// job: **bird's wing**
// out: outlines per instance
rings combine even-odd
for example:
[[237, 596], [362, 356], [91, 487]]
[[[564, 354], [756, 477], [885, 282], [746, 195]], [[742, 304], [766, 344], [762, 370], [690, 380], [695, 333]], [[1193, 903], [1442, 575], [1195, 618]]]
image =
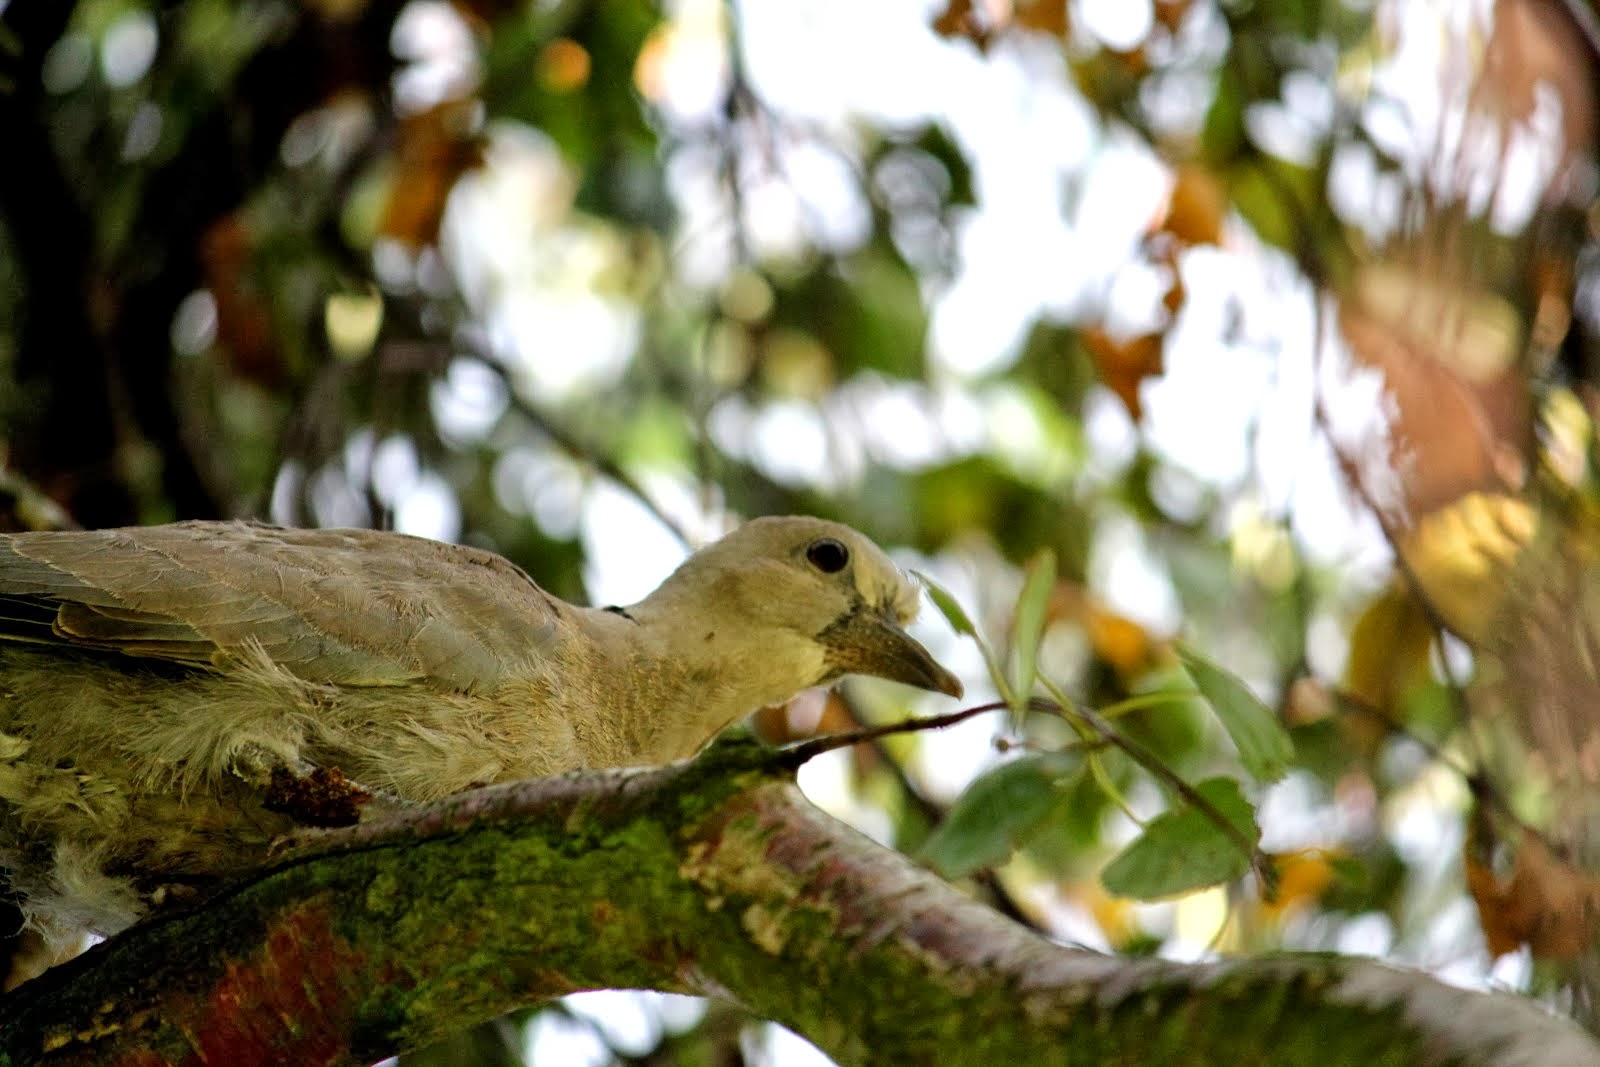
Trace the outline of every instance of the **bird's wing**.
[[493, 553], [406, 536], [360, 530], [290, 530], [255, 524], [206, 522], [117, 530], [0, 535], [0, 638], [118, 651], [138, 657], [197, 667], [211, 666], [259, 646], [273, 660], [308, 680], [383, 686], [425, 680], [467, 691], [491, 688], [509, 673], [550, 651], [565, 607], [512, 564]]

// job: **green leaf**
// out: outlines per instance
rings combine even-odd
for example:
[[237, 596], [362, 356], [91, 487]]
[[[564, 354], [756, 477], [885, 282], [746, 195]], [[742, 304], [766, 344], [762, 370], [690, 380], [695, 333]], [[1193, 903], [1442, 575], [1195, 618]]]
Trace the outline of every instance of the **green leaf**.
[[1017, 603], [1014, 620], [1011, 699], [1012, 709], [1018, 721], [1025, 715], [1036, 677], [1038, 651], [1050, 596], [1056, 583], [1057, 567], [1054, 553], [1045, 548], [1037, 553], [1029, 563], [1023, 588]]
[[[1176, 895], [1229, 881], [1249, 870], [1252, 856], [1206, 813], [1186, 803], [1155, 818], [1102, 872], [1102, 883], [1111, 894], [1147, 900]], [[1233, 778], [1212, 778], [1198, 784], [1195, 790], [1216, 807], [1235, 828], [1253, 843], [1259, 839], [1253, 808]]]
[[1213, 166], [1224, 166], [1232, 162], [1239, 153], [1246, 137], [1244, 87], [1235, 69], [1224, 63], [1220, 69], [1217, 86], [1203, 124], [1200, 138], [1203, 160]]
[[915, 147], [937, 162], [944, 170], [950, 181], [950, 187], [944, 198], [946, 206], [971, 206], [977, 204], [970, 167], [966, 154], [941, 125], [934, 123], [929, 125], [921, 132], [913, 143]]
[[1229, 173], [1229, 191], [1231, 203], [1262, 240], [1294, 255], [1307, 248], [1322, 248], [1321, 240], [1337, 241], [1323, 205], [1326, 171], [1319, 166], [1306, 166], [1261, 153], [1239, 159]]
[[1006, 861], [1014, 851], [1041, 829], [1062, 797], [1061, 784], [1080, 764], [1076, 753], [1044, 752], [1030, 754], [997, 766], [972, 782], [924, 844], [920, 853], [922, 861], [947, 878], [957, 878]]
[[1293, 744], [1287, 731], [1272, 711], [1254, 695], [1241, 679], [1206, 658], [1190, 647], [1180, 644], [1176, 650], [1181, 662], [1199, 691], [1215, 712], [1235, 744], [1245, 769], [1258, 781], [1271, 782], [1283, 777], [1294, 754]]
[[829, 259], [778, 287], [768, 329], [787, 328], [815, 341], [831, 355], [831, 370], [842, 380], [862, 370], [874, 370], [895, 378], [921, 379], [924, 371], [924, 338], [927, 332], [927, 313], [918, 277], [900, 255], [884, 230], [877, 230], [872, 241], [848, 256]]
[[935, 605], [958, 634], [972, 637], [983, 656], [987, 670], [1000, 696], [1008, 705], [1015, 706], [1016, 702], [1007, 678], [1001, 670], [993, 651], [956, 600], [953, 595], [928, 576], [916, 571], [912, 571], [913, 576], [924, 585]]
[[935, 606], [957, 634], [968, 636], [977, 637], [977, 631], [970, 619], [953, 595], [928, 575], [912, 570], [912, 574], [924, 587]]

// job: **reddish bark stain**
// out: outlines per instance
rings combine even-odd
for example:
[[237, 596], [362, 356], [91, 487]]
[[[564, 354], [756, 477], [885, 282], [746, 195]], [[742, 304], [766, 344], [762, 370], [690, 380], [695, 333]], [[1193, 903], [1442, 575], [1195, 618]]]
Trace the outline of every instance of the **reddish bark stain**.
[[150, 1050], [139, 1050], [123, 1056], [117, 1060], [117, 1067], [167, 1067], [169, 1062]]
[[193, 1036], [199, 1063], [244, 1065], [254, 1062], [287, 1062], [280, 1057], [292, 1056], [294, 1062], [309, 1064], [330, 1062], [341, 1053], [352, 1007], [344, 976], [361, 971], [362, 954], [331, 930], [331, 912], [325, 905], [308, 905], [286, 915], [274, 925], [261, 951], [244, 961], [230, 964], [210, 992], [205, 1012]]
[[[364, 951], [333, 931], [331, 908], [325, 903], [308, 903], [276, 919], [260, 948], [242, 960], [229, 962], [209, 991], [173, 1003], [165, 1013], [167, 1026], [185, 1034], [193, 1050], [179, 1062], [184, 1067], [333, 1063], [348, 1057], [347, 1043], [357, 1003], [373, 982]], [[147, 1048], [129, 1050], [115, 1060], [117, 1067], [151, 1067], [169, 1062]], [[393, 980], [395, 975], [379, 975], [376, 981]]]

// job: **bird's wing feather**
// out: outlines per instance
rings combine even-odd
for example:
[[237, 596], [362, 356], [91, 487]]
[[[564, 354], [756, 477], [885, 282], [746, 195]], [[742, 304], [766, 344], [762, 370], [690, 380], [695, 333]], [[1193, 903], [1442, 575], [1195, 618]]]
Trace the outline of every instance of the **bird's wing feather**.
[[272, 659], [309, 680], [361, 685], [399, 684], [424, 679], [466, 691], [494, 687], [507, 673], [550, 651], [563, 608], [514, 565], [492, 553], [400, 535], [358, 530], [291, 530], [246, 523], [184, 523], [160, 527], [0, 536], [0, 638], [105, 649], [192, 666], [210, 665], [259, 645]]

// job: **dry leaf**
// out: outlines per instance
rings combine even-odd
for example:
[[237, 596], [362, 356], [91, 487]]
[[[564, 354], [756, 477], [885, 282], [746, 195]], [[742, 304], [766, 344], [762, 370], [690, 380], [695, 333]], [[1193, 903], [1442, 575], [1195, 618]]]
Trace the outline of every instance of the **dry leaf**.
[[1491, 852], [1483, 839], [1483, 818], [1474, 819], [1475, 828], [1467, 842], [1465, 860], [1467, 885], [1476, 902], [1489, 951], [1497, 957], [1527, 944], [1536, 959], [1572, 960], [1586, 953], [1594, 942], [1596, 917], [1600, 917], [1600, 881], [1554, 854], [1536, 834], [1523, 830], [1510, 879], [1502, 881], [1483, 858]]
[[206, 286], [214, 302], [216, 314], [216, 334], [223, 360], [237, 377], [270, 389], [281, 387], [289, 376], [274, 332], [270, 307], [254, 277], [254, 239], [241, 213], [221, 217], [202, 236], [200, 255]]
[[1139, 385], [1145, 378], [1159, 376], [1164, 370], [1163, 357], [1164, 334], [1151, 332], [1127, 339], [1114, 338], [1100, 327], [1089, 327], [1082, 331], [1081, 338], [1095, 365], [1100, 378], [1122, 401], [1133, 419], [1140, 418], [1142, 410], [1139, 394]]
[[414, 249], [435, 243], [448, 197], [460, 175], [482, 164], [482, 141], [476, 118], [476, 101], [450, 100], [405, 119], [400, 128], [395, 174], [379, 232]]
[[1178, 168], [1170, 194], [1166, 216], [1161, 228], [1189, 245], [1203, 244], [1216, 245], [1221, 241], [1223, 223], [1228, 209], [1227, 193], [1222, 183], [1207, 169], [1197, 164], [1186, 164]]

